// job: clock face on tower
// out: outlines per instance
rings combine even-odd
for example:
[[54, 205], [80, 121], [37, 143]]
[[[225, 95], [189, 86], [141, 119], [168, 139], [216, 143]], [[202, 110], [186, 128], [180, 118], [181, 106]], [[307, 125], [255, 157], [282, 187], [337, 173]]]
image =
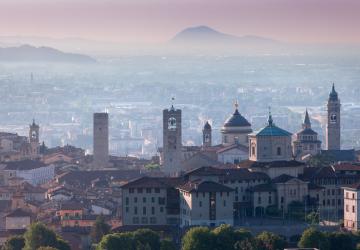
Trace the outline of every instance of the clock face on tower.
[[330, 123], [336, 123], [337, 121], [337, 115], [335, 113], [331, 113], [333, 114], [330, 114]]
[[35, 139], [37, 136], [36, 132], [34, 131], [32, 131], [31, 135], [32, 139]]

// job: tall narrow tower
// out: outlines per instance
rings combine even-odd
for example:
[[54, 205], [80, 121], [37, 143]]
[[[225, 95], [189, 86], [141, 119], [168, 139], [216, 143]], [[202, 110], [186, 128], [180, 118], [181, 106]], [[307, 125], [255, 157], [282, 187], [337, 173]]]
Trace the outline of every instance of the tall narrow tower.
[[212, 143], [212, 130], [211, 126], [208, 121], [207, 121], [204, 126], [203, 131], [203, 146], [206, 147], [211, 147]]
[[94, 113], [93, 120], [93, 162], [94, 168], [100, 169], [99, 168], [107, 167], [109, 158], [109, 137], [108, 128], [109, 124], [108, 119], [108, 114], [106, 113]]
[[37, 156], [39, 153], [39, 125], [35, 123], [35, 119], [34, 118], [32, 124], [29, 125], [29, 139], [31, 150], [31, 155], [33, 156]]
[[326, 137], [326, 149], [329, 150], [340, 150], [341, 146], [340, 145], [340, 105], [341, 107], [340, 101], [338, 97], [338, 93], [335, 91], [335, 87], [333, 83], [332, 90], [330, 93], [327, 105], [327, 116]]
[[173, 104], [170, 109], [164, 109], [163, 112], [163, 163], [164, 171], [167, 175], [175, 176], [179, 175], [181, 171], [182, 149], [181, 121], [181, 109], [175, 109]]

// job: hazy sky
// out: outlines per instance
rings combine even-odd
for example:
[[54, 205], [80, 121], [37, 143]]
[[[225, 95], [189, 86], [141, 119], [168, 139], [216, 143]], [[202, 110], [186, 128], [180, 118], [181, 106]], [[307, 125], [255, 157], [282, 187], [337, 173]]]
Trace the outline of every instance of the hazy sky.
[[299, 42], [343, 42], [360, 43], [360, 0], [0, 0], [0, 36], [8, 36], [19, 35], [23, 36], [72, 37], [116, 41], [159, 42], [168, 40], [177, 32], [188, 26], [207, 25], [223, 32], [241, 36], [250, 34], [272, 38], [284, 41]]

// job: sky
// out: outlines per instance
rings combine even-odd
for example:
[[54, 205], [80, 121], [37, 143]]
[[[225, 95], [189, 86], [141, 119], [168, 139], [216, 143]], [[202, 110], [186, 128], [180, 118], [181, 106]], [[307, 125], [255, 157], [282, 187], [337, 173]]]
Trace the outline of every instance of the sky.
[[360, 0], [0, 0], [0, 36], [37, 36], [57, 38], [65, 38], [72, 37], [104, 41], [125, 42], [164, 42], [170, 39], [178, 32], [187, 27], [201, 25], [206, 25], [222, 32], [240, 36], [245, 35], [254, 35], [266, 37], [286, 42], [307, 43], [360, 43]]

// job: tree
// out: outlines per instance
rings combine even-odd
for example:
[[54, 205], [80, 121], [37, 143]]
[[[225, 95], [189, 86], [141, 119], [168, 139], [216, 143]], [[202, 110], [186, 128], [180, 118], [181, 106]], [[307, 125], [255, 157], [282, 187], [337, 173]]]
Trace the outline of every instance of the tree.
[[24, 248], [25, 244], [25, 240], [23, 236], [13, 236], [9, 238], [8, 238], [4, 244], [3, 249], [4, 250], [22, 250]]
[[102, 238], [102, 237], [110, 232], [110, 227], [105, 221], [104, 217], [102, 216], [98, 216], [94, 224], [91, 229], [91, 233], [90, 234], [93, 242], [96, 243], [100, 242]]
[[182, 240], [182, 250], [213, 250], [214, 248], [214, 236], [212, 232], [206, 227], [194, 227], [189, 230], [184, 236]]
[[355, 238], [352, 234], [348, 233], [338, 232], [332, 232], [334, 233], [327, 234], [330, 244], [330, 250], [335, 250], [339, 249], [346, 250], [351, 250], [356, 249], [356, 243]]
[[316, 229], [312, 227], [307, 229], [303, 232], [303, 233], [298, 244], [300, 246], [298, 247], [307, 248], [319, 248], [323, 250], [328, 249], [329, 249], [329, 243], [328, 239], [325, 234], [320, 231], [316, 230]]
[[131, 233], [116, 233], [114, 234], [108, 234], [104, 236], [97, 246], [96, 250], [133, 250], [134, 243], [133, 234]]
[[160, 248], [160, 239], [159, 235], [155, 232], [149, 229], [139, 229], [134, 232], [134, 238], [137, 250], [138, 249], [148, 249], [147, 244], [150, 248], [150, 250], [159, 250]]
[[165, 239], [161, 241], [160, 246], [160, 250], [176, 250], [176, 246], [175, 245], [171, 240]]
[[262, 233], [256, 236], [256, 240], [257, 248], [260, 250], [282, 250], [285, 248], [287, 244], [285, 240], [279, 236], [270, 232], [262, 232]]
[[66, 242], [60, 237], [52, 230], [48, 228], [43, 224], [39, 222], [30, 225], [29, 229], [26, 232], [24, 236], [25, 240], [25, 245], [24, 249], [27, 250], [36, 250], [41, 247], [47, 247], [45, 246], [56, 248], [60, 250], [70, 250], [70, 247], [67, 242]]
[[214, 235], [215, 244], [214, 246], [216, 250], [229, 249], [229, 250], [234, 249], [234, 246], [237, 240], [236, 237], [236, 235], [233, 228], [229, 225], [227, 225], [223, 224], [213, 230], [212, 232]]

